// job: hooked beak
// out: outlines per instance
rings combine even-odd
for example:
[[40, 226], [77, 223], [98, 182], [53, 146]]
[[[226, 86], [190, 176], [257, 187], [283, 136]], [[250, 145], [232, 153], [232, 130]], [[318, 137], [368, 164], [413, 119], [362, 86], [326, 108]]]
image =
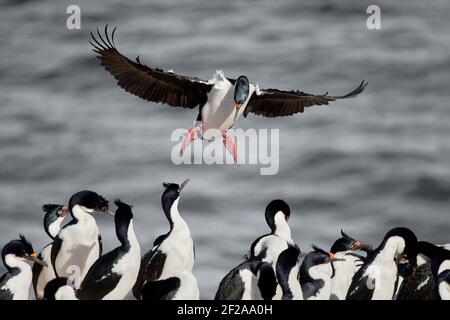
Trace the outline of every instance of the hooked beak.
[[187, 184], [190, 180], [191, 179], [186, 179], [186, 180], [182, 182], [179, 186], [179, 191], [181, 192], [183, 189]]
[[115, 213], [109, 210], [108, 206], [107, 206], [100, 208], [95, 211], [100, 212], [106, 213], [106, 214], [114, 217], [115, 215]]
[[235, 103], [235, 110], [234, 121], [236, 121], [237, 117], [237, 116], [242, 105], [243, 104], [237, 103]]
[[353, 251], [364, 249], [371, 250], [373, 249], [371, 245], [367, 244], [364, 244], [359, 241], [356, 241], [353, 247]]
[[60, 216], [63, 217], [67, 216], [70, 212], [69, 207], [66, 205], [65, 205], [61, 208], [61, 212]]
[[46, 267], [48, 267], [48, 266], [46, 262], [38, 258], [38, 257], [37, 253], [33, 253], [31, 254], [27, 256], [26, 255], [26, 259], [34, 262]]

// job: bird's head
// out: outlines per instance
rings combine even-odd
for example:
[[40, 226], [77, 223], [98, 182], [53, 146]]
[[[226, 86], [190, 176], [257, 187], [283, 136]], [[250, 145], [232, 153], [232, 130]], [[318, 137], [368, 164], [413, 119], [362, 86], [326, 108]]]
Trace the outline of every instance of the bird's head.
[[37, 253], [35, 253], [31, 244], [23, 235], [20, 235], [19, 239], [10, 241], [9, 243], [5, 245], [2, 251], [2, 256], [5, 266], [8, 267], [9, 265], [8, 260], [8, 256], [12, 256], [16, 258], [16, 259], [33, 261], [38, 263], [42, 265], [47, 265], [38, 257]]
[[181, 192], [185, 187], [190, 180], [191, 179], [187, 179], [180, 184], [172, 183], [163, 183], [164, 191], [161, 197], [162, 205], [164, 211], [169, 222], [172, 223], [172, 209], [173, 207], [177, 208], [180, 195]]
[[88, 190], [84, 190], [73, 194], [69, 201], [69, 208], [73, 215], [73, 208], [78, 205], [83, 211], [87, 213], [102, 212], [107, 213], [113, 215], [108, 209], [108, 201], [101, 196], [95, 192]]
[[235, 120], [236, 118], [238, 113], [241, 107], [245, 102], [248, 99], [249, 93], [250, 88], [248, 78], [245, 76], [239, 76], [237, 80], [236, 80], [234, 92], [235, 112]]
[[334, 253], [348, 251], [354, 251], [363, 249], [370, 250], [373, 248], [370, 245], [362, 243], [360, 241], [353, 238], [347, 234], [342, 230], [341, 229], [341, 233], [342, 237], [336, 240], [331, 248], [330, 252]]
[[287, 223], [289, 219], [290, 215], [290, 207], [285, 201], [278, 199], [272, 201], [268, 204], [266, 208], [265, 215], [266, 221], [273, 234], [279, 225], [283, 223]]

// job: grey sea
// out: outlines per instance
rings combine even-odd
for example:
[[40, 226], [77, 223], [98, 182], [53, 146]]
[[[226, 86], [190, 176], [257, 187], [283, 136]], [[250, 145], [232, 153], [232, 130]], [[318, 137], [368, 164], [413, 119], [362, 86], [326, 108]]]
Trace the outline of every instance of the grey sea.
[[[50, 241], [43, 231], [41, 206], [45, 203], [66, 203], [70, 195], [82, 189], [92, 189], [112, 200], [118, 197], [134, 206], [136, 232], [144, 252], [150, 249], [155, 238], [169, 229], [161, 207], [162, 181], [180, 182], [186, 178], [192, 179], [180, 199], [180, 211], [189, 224], [196, 247], [195, 275], [198, 279], [202, 298], [211, 299], [222, 277], [240, 261], [254, 239], [269, 231], [264, 218], [264, 208], [271, 199], [282, 198], [290, 204], [292, 212], [290, 222], [294, 239], [305, 252], [313, 243], [328, 249], [342, 230], [376, 246], [389, 228], [400, 226], [411, 227], [420, 238], [438, 243], [450, 243], [450, 25], [448, 0], [370, 1], [366, 0], [211, 1], [80, 0], [81, 30], [66, 29], [67, 8], [73, 1], [52, 1], [0, 0], [0, 246], [22, 233], [31, 239], [37, 251]], [[174, 165], [171, 160], [172, 141], [170, 137], [174, 129], [191, 127], [197, 115], [195, 111], [173, 108], [143, 101], [123, 91], [100, 65], [88, 42], [90, 31], [107, 25], [118, 27], [115, 42], [121, 52], [132, 58], [139, 54], [143, 63], [206, 79], [220, 68], [231, 78], [243, 74], [263, 88], [297, 89], [312, 93], [342, 94], [352, 89], [364, 79], [370, 82], [365, 92], [355, 99], [338, 101], [329, 106], [315, 107], [292, 117], [269, 119], [251, 114], [237, 123], [239, 128], [280, 129], [279, 173], [262, 177], [259, 165]], [[117, 247], [113, 221], [110, 217], [97, 215], [106, 250]], [[368, 30], [366, 7], [375, 3], [381, 7], [381, 30]]]

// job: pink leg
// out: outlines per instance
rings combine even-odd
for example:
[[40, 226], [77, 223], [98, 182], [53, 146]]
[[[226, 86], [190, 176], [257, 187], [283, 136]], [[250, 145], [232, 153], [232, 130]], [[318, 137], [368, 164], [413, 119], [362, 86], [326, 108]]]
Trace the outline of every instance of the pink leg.
[[182, 146], [180, 150], [180, 156], [182, 156], [188, 146], [189, 146], [191, 142], [198, 138], [197, 129], [199, 128], [191, 128], [188, 132], [188, 133], [184, 139]]
[[237, 163], [238, 163], [238, 155], [237, 142], [236, 137], [235, 137], [227, 132], [226, 130], [223, 135], [223, 142], [226, 148], [233, 156], [234, 162]]

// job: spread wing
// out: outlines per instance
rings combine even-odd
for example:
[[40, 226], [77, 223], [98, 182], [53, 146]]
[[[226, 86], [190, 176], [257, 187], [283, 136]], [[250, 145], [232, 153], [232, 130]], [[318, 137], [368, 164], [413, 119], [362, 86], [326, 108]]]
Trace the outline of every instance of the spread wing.
[[299, 112], [303, 113], [305, 108], [317, 105], [328, 105], [330, 102], [341, 99], [351, 98], [356, 96], [364, 90], [368, 83], [363, 80], [357, 88], [347, 94], [340, 96], [331, 96], [326, 94], [320, 95], [316, 95], [298, 91], [287, 91], [276, 89], [268, 89], [258, 90], [253, 93], [249, 101], [244, 114], [246, 117], [249, 112], [266, 117], [274, 117], [289, 116]]
[[114, 41], [115, 28], [109, 38], [107, 26], [106, 25], [104, 38], [97, 29], [98, 38], [91, 33], [93, 50], [101, 61], [101, 65], [115, 77], [118, 81], [118, 85], [128, 92], [148, 101], [156, 102], [160, 102], [174, 107], [193, 108], [199, 105], [203, 105], [207, 100], [207, 94], [213, 86], [206, 81], [196, 78], [180, 75], [170, 72], [166, 72], [161, 69], [148, 67], [140, 62], [139, 57], [134, 62], [123, 55], [116, 49]]

